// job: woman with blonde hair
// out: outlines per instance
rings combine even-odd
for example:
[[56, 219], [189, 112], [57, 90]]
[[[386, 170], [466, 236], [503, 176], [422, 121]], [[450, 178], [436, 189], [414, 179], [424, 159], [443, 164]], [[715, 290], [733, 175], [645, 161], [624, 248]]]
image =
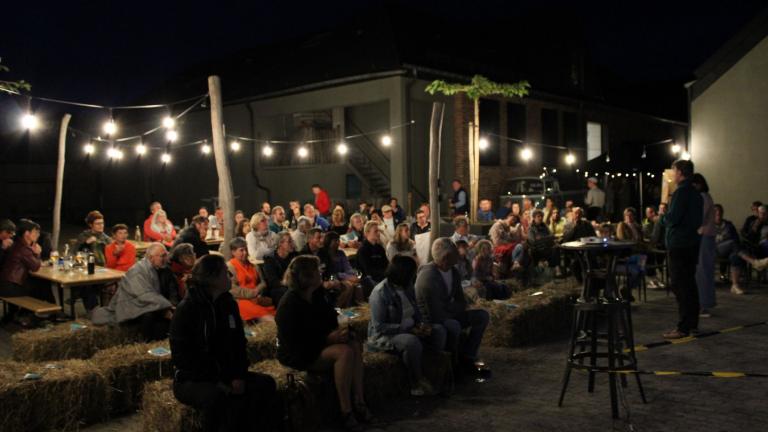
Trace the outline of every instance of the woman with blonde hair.
[[400, 223], [396, 228], [394, 238], [387, 244], [386, 253], [387, 259], [391, 262], [394, 257], [398, 255], [408, 256], [414, 258], [418, 265], [418, 259], [415, 248], [415, 242], [410, 237], [410, 228], [407, 223]]
[[274, 249], [277, 244], [278, 235], [268, 229], [269, 218], [264, 213], [258, 212], [253, 215], [250, 221], [252, 231], [247, 234], [246, 239], [249, 256], [253, 257], [258, 260], [260, 260]]
[[335, 232], [341, 236], [346, 234], [348, 230], [348, 226], [346, 222], [345, 213], [341, 207], [337, 206], [332, 212], [331, 219], [331, 226], [329, 230]]
[[172, 223], [167, 219], [167, 213], [163, 210], [158, 210], [152, 215], [151, 226], [152, 231], [160, 235], [161, 240], [158, 240], [167, 247], [172, 247], [177, 233]]

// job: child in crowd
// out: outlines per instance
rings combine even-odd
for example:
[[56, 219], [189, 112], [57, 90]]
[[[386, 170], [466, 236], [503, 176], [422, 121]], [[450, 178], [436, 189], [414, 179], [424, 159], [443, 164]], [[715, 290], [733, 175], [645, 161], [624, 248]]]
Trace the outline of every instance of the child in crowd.
[[472, 266], [471, 261], [468, 256], [468, 251], [469, 247], [467, 242], [463, 240], [460, 240], [455, 243], [459, 253], [459, 259], [456, 267], [458, 270], [462, 281], [469, 281], [472, 277]]
[[493, 277], [494, 265], [493, 244], [488, 240], [480, 240], [475, 248], [476, 253], [473, 263], [473, 268], [474, 274], [473, 281], [478, 282], [478, 294], [482, 297], [488, 300], [499, 299], [505, 299], [510, 297], [509, 288], [504, 284], [496, 282]]

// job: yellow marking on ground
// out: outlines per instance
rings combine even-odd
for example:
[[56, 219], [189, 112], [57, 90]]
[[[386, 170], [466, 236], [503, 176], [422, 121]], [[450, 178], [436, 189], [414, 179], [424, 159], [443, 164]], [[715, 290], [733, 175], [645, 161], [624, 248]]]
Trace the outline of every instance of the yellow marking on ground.
[[687, 337], [676, 339], [674, 339], [670, 340], [671, 344], [680, 344], [690, 342], [697, 339], [693, 336], [687, 336]]
[[680, 375], [681, 373], [677, 371], [654, 371], [654, 374], [658, 376], [671, 376]]
[[712, 372], [711, 372], [713, 377], [724, 378], [739, 378], [747, 376], [743, 373], [739, 372], [730, 372], [724, 371], [716, 372], [718, 371], [714, 371]]
[[736, 331], [745, 328], [742, 326], [738, 326], [734, 327], [728, 328], [718, 331], [721, 333], [727, 333]]

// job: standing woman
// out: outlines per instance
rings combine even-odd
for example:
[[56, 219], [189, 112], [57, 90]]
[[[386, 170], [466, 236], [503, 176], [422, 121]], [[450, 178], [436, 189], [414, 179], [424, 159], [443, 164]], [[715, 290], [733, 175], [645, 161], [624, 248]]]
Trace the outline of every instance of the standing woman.
[[716, 306], [714, 271], [716, 258], [716, 243], [715, 239], [716, 233], [714, 202], [709, 193], [709, 187], [704, 177], [699, 173], [695, 173], [692, 179], [693, 187], [701, 194], [703, 201], [703, 217], [702, 224], [698, 231], [701, 237], [698, 262], [696, 273], [696, 279], [699, 295], [699, 300], [701, 312], [699, 316], [706, 318], [711, 316], [710, 310]]
[[371, 422], [372, 416], [364, 401], [362, 349], [360, 342], [355, 340], [348, 326], [339, 327], [335, 308], [325, 300], [318, 258], [312, 256], [302, 255], [293, 259], [286, 272], [284, 283], [289, 289], [282, 299], [278, 308], [276, 318], [279, 344], [277, 351], [278, 360], [284, 365], [300, 370], [320, 372], [332, 370], [341, 410], [340, 424], [345, 430], [352, 431], [362, 430], [358, 421]]

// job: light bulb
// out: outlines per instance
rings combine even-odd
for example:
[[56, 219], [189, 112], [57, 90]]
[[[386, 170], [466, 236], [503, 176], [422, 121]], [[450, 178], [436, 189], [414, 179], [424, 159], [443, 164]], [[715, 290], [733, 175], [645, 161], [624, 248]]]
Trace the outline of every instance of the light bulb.
[[93, 144], [89, 143], [84, 145], [84, 152], [89, 155], [93, 154], [95, 151], [95, 147]]
[[681, 149], [681, 147], [679, 144], [675, 144], [671, 146], [671, 151], [673, 154], [677, 154], [680, 153]]
[[39, 126], [39, 122], [37, 118], [34, 114], [28, 113], [21, 117], [21, 123], [23, 128], [29, 130], [34, 130]]
[[114, 120], [110, 120], [104, 124], [103, 127], [104, 132], [108, 135], [114, 135], [117, 131], [117, 126]]
[[688, 151], [684, 151], [683, 153], [682, 151], [681, 159], [686, 160], [690, 160], [691, 158], [691, 156], [689, 152]]
[[163, 119], [162, 123], [163, 127], [167, 129], [171, 129], [175, 127], [175, 119], [169, 116]]
[[206, 155], [210, 154], [211, 150], [211, 149], [210, 145], [206, 144], [204, 144], [201, 148], [202, 153]]
[[147, 149], [146, 150], [146, 146], [143, 144], [138, 144], [135, 149], [137, 154], [140, 155], [140, 156], [145, 154]]
[[161, 161], [164, 163], [169, 163], [171, 160], [171, 155], [168, 153], [163, 153], [161, 157]]
[[610, 161], [610, 156], [608, 153], [606, 156], [605, 162], [606, 160], [606, 163], [609, 163]]
[[480, 151], [481, 150], [485, 150], [489, 147], [489, 143], [487, 139], [485, 138], [480, 138], [478, 143]]
[[166, 140], [170, 142], [175, 142], [178, 138], [178, 132], [175, 130], [168, 130], [166, 133]]
[[520, 156], [524, 161], [528, 161], [533, 158], [533, 153], [531, 149], [529, 148], [525, 148], [520, 151]]
[[[569, 153], [570, 154], [567, 154], [565, 158], [565, 162], [569, 165], [573, 165], [575, 163], [576, 159], [574, 155]], [[577, 171], [578, 173], [578, 170]]]
[[383, 137], [382, 135], [381, 141], [382, 145], [388, 147], [392, 144], [392, 139], [390, 135], [384, 135]]
[[117, 158], [117, 154], [118, 150], [114, 148], [110, 148], [107, 152], [107, 157], [111, 159], [113, 159]]
[[298, 153], [299, 157], [304, 158], [306, 158], [308, 155], [308, 149], [305, 147], [301, 147], [298, 149]]
[[122, 160], [124, 154], [121, 150], [117, 150], [116, 149], [114, 158], [117, 160]]
[[646, 150], [644, 146], [643, 152], [641, 156], [642, 159], [645, 159], [647, 156]]
[[341, 142], [343, 143], [339, 143], [337, 147], [337, 152], [341, 155], [346, 155], [348, 152], [348, 147], [345, 143]]
[[267, 157], [268, 157], [272, 156], [274, 151], [272, 147], [268, 145], [265, 145], [262, 149], [262, 154]]
[[241, 147], [241, 144], [238, 142], [240, 141], [234, 140], [236, 141], [232, 141], [230, 145], [231, 150], [235, 152], [239, 151]]

